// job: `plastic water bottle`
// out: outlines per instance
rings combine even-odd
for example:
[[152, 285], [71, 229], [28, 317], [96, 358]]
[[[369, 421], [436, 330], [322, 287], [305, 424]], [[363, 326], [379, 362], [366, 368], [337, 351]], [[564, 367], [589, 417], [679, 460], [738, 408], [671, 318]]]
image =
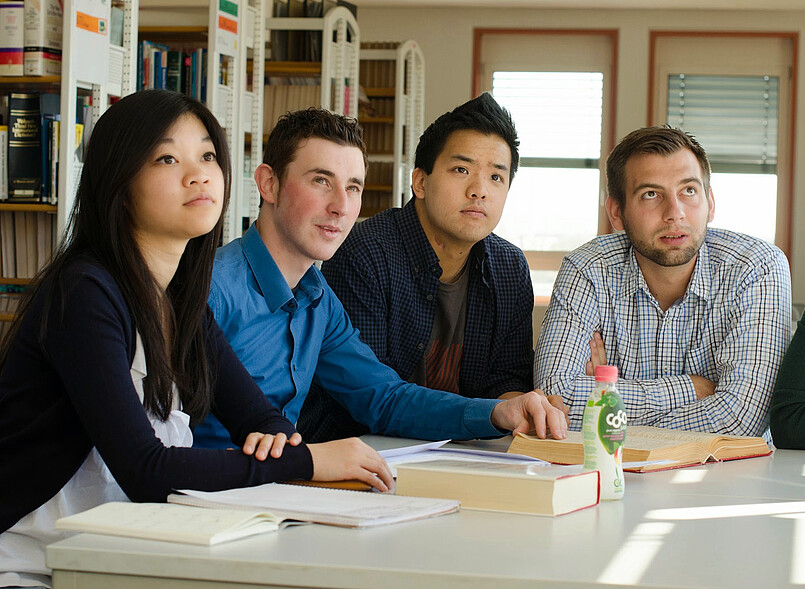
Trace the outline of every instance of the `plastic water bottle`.
[[584, 411], [582, 425], [585, 469], [600, 471], [600, 500], [619, 500], [623, 498], [625, 484], [622, 467], [623, 444], [625, 439], [627, 418], [622, 400], [617, 390], [618, 369], [614, 366], [597, 366], [595, 370], [596, 386], [589, 398]]

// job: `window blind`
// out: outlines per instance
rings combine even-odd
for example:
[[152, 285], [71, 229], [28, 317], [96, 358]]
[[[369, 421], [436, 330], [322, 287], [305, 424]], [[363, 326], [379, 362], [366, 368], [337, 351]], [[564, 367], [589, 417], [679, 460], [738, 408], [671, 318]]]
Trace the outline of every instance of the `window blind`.
[[602, 107], [603, 101], [603, 74], [599, 72], [557, 72], [495, 71], [493, 75], [493, 95], [498, 102], [510, 111], [515, 122], [521, 142], [521, 166], [550, 167], [597, 167], [601, 149]]
[[694, 135], [706, 150], [713, 172], [776, 173], [779, 100], [779, 78], [775, 76], [730, 76], [690, 75], [681, 73], [669, 75], [667, 121], [669, 125], [682, 129]]

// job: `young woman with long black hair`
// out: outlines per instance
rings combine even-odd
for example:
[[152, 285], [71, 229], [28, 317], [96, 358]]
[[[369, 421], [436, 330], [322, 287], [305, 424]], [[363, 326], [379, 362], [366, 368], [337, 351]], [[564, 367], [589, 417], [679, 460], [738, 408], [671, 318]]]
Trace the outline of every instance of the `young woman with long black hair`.
[[[0, 586], [48, 585], [49, 572], [44, 562], [44, 545], [61, 537], [52, 530], [55, 519], [111, 500], [164, 501], [173, 488], [216, 490], [293, 479], [337, 480], [359, 478], [384, 491], [392, 484], [389, 469], [375, 452], [355, 439], [307, 446], [280, 412], [270, 404], [233, 353], [206, 306], [213, 259], [221, 235], [222, 215], [230, 195], [231, 168], [223, 130], [205, 107], [193, 99], [168, 91], [146, 91], [123, 98], [103, 115], [94, 128], [65, 239], [50, 264], [34, 282], [30, 294], [0, 353]], [[242, 451], [193, 449], [191, 427], [211, 411], [220, 419]]]

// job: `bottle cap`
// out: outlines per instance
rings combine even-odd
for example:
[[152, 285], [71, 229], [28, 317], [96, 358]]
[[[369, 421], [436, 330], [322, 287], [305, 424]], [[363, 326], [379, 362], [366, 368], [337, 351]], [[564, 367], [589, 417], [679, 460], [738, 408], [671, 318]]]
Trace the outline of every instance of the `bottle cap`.
[[600, 365], [595, 368], [595, 381], [613, 382], [617, 382], [618, 378], [618, 369], [616, 366], [606, 365]]

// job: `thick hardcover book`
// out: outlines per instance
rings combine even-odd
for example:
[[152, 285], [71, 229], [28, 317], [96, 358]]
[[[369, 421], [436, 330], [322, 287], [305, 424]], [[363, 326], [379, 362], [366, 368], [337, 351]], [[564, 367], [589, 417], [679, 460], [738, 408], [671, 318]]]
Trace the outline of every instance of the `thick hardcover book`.
[[265, 509], [282, 518], [348, 527], [370, 527], [401, 522], [455, 512], [459, 507], [459, 502], [452, 500], [439, 500], [343, 490], [272, 483], [258, 486], [215, 492], [205, 492], [189, 490], [182, 490], [168, 496], [168, 502], [200, 507], [238, 509]]
[[[704, 433], [643, 426], [628, 426], [623, 451], [624, 470], [635, 472], [645, 472], [701, 465], [710, 462], [770, 455], [771, 451], [763, 438]], [[582, 436], [581, 432], [569, 432], [565, 440], [542, 439], [518, 433], [510, 446], [509, 452], [531, 456], [559, 464], [580, 464], [584, 461]], [[627, 463], [638, 463], [631, 468]], [[647, 462], [655, 464], [640, 464]]]
[[209, 546], [262, 533], [278, 531], [281, 519], [268, 512], [256, 510], [248, 511], [237, 510], [209, 509], [161, 503], [140, 503], [110, 502], [80, 513], [59, 519], [55, 524], [55, 529], [90, 533], [205, 545]]
[[0, 269], [3, 278], [17, 278], [16, 272], [15, 239], [15, 230], [14, 213], [10, 211], [0, 211]]
[[453, 499], [460, 500], [462, 508], [552, 516], [562, 515], [595, 505], [599, 502], [599, 471], [582, 471], [576, 467], [560, 467], [541, 464], [506, 464], [495, 461], [479, 462], [446, 459], [432, 461], [397, 464], [396, 491], [398, 495]]
[[48, 75], [59, 75], [61, 71], [62, 47], [62, 0], [25, 0], [24, 17], [25, 22], [24, 35], [24, 74], [33, 76]]
[[51, 156], [50, 135], [52, 123], [60, 117], [60, 95], [52, 93], [42, 93], [39, 95], [41, 120], [40, 131], [41, 135], [40, 140], [40, 149], [42, 161], [42, 177], [41, 200], [44, 203], [48, 203], [55, 202], [55, 193], [51, 194]]
[[[270, 61], [285, 61], [289, 59], [288, 46], [288, 31], [272, 26], [270, 34]], [[278, 18], [289, 16], [289, 0], [276, 0], [273, 4], [273, 17]]]
[[0, 76], [22, 76], [24, 72], [24, 3], [20, 1], [1, 1], [0, 6]]
[[8, 150], [9, 184], [9, 200], [20, 202], [36, 202], [40, 201], [42, 176], [40, 147], [41, 135], [41, 125], [39, 107], [39, 95], [35, 93], [11, 93], [9, 101], [9, 127]]
[[165, 54], [167, 55], [166, 60], [165, 89], [180, 93], [182, 86], [182, 71], [183, 55], [181, 51], [170, 50]]

